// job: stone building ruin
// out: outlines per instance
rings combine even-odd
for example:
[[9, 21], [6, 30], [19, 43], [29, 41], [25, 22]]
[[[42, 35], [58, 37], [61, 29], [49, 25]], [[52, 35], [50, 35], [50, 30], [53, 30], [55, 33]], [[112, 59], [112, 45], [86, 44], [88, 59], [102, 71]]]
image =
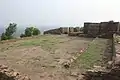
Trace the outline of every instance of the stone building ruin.
[[119, 33], [120, 29], [119, 31], [120, 26], [119, 22], [116, 22], [110, 21], [108, 22], [94, 23], [87, 23], [89, 22], [84, 23], [84, 34], [86, 34], [91, 37], [98, 37], [96, 36], [105, 37], [110, 37], [111, 35], [111, 34], [115, 33]]

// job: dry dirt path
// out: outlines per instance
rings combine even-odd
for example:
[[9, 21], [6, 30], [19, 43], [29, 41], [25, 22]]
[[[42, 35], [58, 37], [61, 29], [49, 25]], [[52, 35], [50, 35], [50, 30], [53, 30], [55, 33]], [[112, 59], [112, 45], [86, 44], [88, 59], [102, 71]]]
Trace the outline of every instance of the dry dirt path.
[[[0, 48], [4, 49], [3, 46], [5, 46], [6, 47], [11, 45], [13, 48], [9, 49], [6, 49], [0, 52], [0, 64], [4, 64], [7, 65], [12, 68], [24, 74], [25, 74], [29, 75], [32, 80], [72, 80], [76, 79], [75, 77], [71, 76], [70, 75], [70, 70], [65, 69], [62, 64], [63, 63], [68, 60], [75, 56], [79, 53], [81, 49], [86, 48], [87, 48], [88, 44], [93, 40], [91, 39], [82, 38], [74, 37], [68, 37], [64, 36], [62, 37], [63, 41], [54, 45], [57, 47], [55, 49], [50, 51], [51, 50], [46, 50], [44, 49], [40, 46], [30, 46], [26, 47], [24, 46], [20, 47], [15, 45], [18, 45], [13, 43], [15, 42], [12, 42], [8, 45], [1, 44]], [[59, 36], [54, 36], [57, 37]], [[16, 41], [15, 43], [17, 43]], [[15, 47], [13, 47], [14, 45]], [[19, 41], [18, 42], [19, 44]]]

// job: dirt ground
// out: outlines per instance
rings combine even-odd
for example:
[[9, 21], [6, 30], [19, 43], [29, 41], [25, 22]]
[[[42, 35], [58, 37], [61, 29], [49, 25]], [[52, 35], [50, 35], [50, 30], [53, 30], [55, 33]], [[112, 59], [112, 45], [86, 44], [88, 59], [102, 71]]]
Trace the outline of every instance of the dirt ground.
[[[48, 36], [47, 37], [47, 38], [43, 36], [39, 38], [37, 37], [25, 39], [18, 40], [14, 40], [3, 42], [0, 43], [0, 64], [4, 64], [22, 73], [27, 75], [33, 80], [77, 80], [75, 79], [79, 78], [74, 75], [76, 70], [79, 71], [81, 70], [75, 69], [77, 70], [66, 69], [63, 67], [63, 63], [70, 60], [71, 58], [76, 57], [77, 57], [78, 54], [80, 54], [81, 49], [86, 49], [88, 45], [92, 40], [92, 39], [76, 37], [70, 37], [63, 35], [54, 35], [50, 36], [52, 35]], [[37, 42], [37, 41], [41, 41], [39, 42], [37, 44]], [[25, 41], [26, 43], [27, 41], [27, 47], [26, 45]], [[36, 42], [36, 43], [32, 44], [34, 42]], [[25, 43], [25, 45], [22, 44]], [[49, 42], [50, 41], [52, 42]]]

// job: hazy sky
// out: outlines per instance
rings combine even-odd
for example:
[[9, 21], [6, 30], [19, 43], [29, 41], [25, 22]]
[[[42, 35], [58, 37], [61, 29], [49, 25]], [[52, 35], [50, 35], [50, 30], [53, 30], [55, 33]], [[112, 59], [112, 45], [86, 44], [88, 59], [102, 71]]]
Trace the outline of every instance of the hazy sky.
[[94, 21], [96, 22], [103, 21], [107, 21], [111, 20], [120, 21], [120, 0], [0, 0], [0, 25], [5, 25], [10, 23], [8, 22], [14, 22], [20, 25], [29, 25], [46, 26], [82, 26], [85, 21], [90, 22]]

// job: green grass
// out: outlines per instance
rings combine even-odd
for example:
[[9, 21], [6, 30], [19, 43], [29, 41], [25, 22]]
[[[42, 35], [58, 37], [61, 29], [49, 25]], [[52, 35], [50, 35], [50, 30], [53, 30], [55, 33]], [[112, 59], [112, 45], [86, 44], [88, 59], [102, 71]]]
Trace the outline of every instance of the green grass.
[[104, 56], [102, 56], [106, 48], [107, 43], [107, 39], [103, 39], [95, 38], [89, 45], [87, 50], [83, 53], [75, 60], [73, 64], [78, 66], [79, 68], [84, 69], [90, 69], [94, 66], [92, 65], [101, 65], [102, 61], [102, 57]]
[[23, 40], [21, 44], [20, 42], [20, 46], [40, 46], [44, 48], [44, 49], [48, 49], [55, 48], [55, 44], [59, 43], [60, 41], [61, 40], [56, 37], [50, 35], [48, 36], [41, 36], [37, 38], [30, 39], [26, 40]]

